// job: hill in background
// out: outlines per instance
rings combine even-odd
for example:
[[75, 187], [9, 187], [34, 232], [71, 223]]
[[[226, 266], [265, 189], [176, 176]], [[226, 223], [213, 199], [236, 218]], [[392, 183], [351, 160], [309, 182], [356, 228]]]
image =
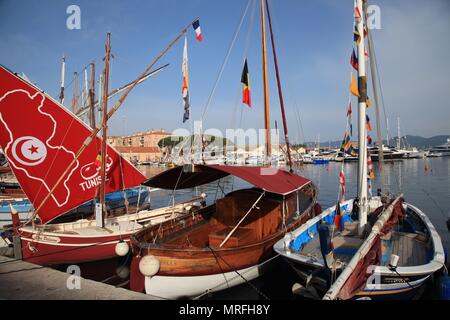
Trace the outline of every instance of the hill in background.
[[[428, 148], [434, 146], [440, 145], [446, 143], [447, 139], [450, 138], [450, 135], [442, 135], [434, 136], [429, 138], [425, 138], [420, 136], [408, 135], [402, 137], [401, 144], [403, 148], [405, 145], [415, 147], [422, 149]], [[322, 147], [340, 147], [342, 142], [343, 141], [327, 141], [325, 142], [321, 142], [320, 145]], [[390, 139], [390, 145], [395, 146], [397, 145], [398, 137], [393, 137], [395, 138]], [[313, 147], [317, 145], [317, 142], [306, 142], [307, 147]], [[386, 140], [383, 140], [383, 143], [386, 144]], [[375, 140], [373, 143], [377, 143]]]

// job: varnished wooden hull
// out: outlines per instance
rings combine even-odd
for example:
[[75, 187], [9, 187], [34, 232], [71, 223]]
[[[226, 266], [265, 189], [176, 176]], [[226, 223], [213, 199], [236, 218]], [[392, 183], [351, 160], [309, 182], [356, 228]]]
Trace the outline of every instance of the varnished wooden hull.
[[[270, 258], [274, 255], [272, 248], [276, 241], [282, 238], [285, 232], [280, 231], [261, 242], [246, 246], [240, 247], [223, 249], [215, 248], [198, 250], [174, 249], [160, 248], [148, 249], [145, 252], [154, 256], [160, 261], [160, 270], [157, 275], [164, 276], [185, 276], [208, 275], [228, 272], [247, 268], [261, 263]], [[309, 214], [305, 214], [289, 227], [289, 231], [301, 225], [309, 218]]]

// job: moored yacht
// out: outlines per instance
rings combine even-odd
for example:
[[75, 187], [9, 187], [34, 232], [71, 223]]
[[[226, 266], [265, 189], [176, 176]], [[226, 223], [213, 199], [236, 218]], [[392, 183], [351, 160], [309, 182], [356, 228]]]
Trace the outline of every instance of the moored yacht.
[[[404, 158], [405, 154], [406, 153], [402, 151], [395, 148], [391, 146], [384, 146], [383, 144], [383, 158], [388, 161], [391, 160], [400, 160]], [[370, 153], [373, 162], [374, 161], [379, 161], [379, 150], [378, 146], [374, 147], [369, 147], [368, 149]]]
[[437, 154], [441, 156], [450, 156], [450, 138], [448, 138], [446, 143], [444, 144], [433, 147], [432, 147], [428, 150], [429, 152], [428, 156]]

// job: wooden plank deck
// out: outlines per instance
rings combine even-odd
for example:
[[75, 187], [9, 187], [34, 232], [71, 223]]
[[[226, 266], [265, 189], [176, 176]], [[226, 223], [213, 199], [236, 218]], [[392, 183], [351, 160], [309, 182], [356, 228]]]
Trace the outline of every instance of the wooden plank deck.
[[427, 263], [427, 246], [425, 243], [414, 238], [397, 232], [393, 232], [391, 240], [391, 244], [392, 254], [398, 255], [400, 259], [398, 265], [401, 266], [415, 266], [425, 264]]

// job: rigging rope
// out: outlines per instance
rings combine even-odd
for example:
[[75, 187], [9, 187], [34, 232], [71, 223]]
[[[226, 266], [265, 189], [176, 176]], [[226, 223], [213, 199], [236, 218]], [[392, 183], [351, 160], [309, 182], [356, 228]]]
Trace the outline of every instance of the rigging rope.
[[222, 76], [225, 67], [228, 61], [228, 59], [234, 46], [236, 40], [239, 33], [245, 17], [247, 13], [249, 7], [252, 0], [249, 0], [242, 15], [239, 23], [234, 33], [233, 37], [223, 61], [218, 75], [214, 83], [214, 85], [212, 91], [211, 91], [206, 104], [203, 110], [201, 119], [202, 123], [206, 116], [206, 113], [211, 102], [219, 82]]
[[[236, 270], [232, 270], [238, 275], [232, 279], [230, 280], [232, 280], [239, 277], [243, 279], [246, 283], [260, 295], [266, 299], [266, 300], [270, 300], [270, 298], [261, 291], [254, 285], [248, 280], [239, 272]], [[196, 300], [206, 295], [207, 295], [213, 290], [222, 286], [222, 285], [227, 282], [223, 282], [207, 290], [202, 294], [198, 296], [193, 298], [193, 300]], [[259, 268], [273, 260], [279, 256], [279, 254], [278, 254], [273, 257], [269, 259], [258, 265], [256, 265], [250, 268], [250, 269]], [[229, 267], [232, 268], [223, 257], [216, 255], [213, 248], [209, 247], [208, 247], [212, 252], [215, 255], [216, 259], [219, 258]]]
[[[292, 111], [294, 114], [294, 118], [297, 123], [297, 140], [301, 137], [298, 136], [301, 134], [303, 143], [305, 142], [305, 137], [302, 123], [299, 110], [300, 110], [299, 104], [295, 94], [293, 93], [297, 93], [298, 89], [294, 90], [291, 81], [289, 81], [289, 78], [286, 78], [286, 89], [287, 95], [292, 102], [286, 105], [286, 111]], [[277, 39], [278, 43], [277, 47], [280, 54], [280, 56], [286, 56], [286, 48], [284, 45], [282, 36]], [[276, 10], [272, 13], [271, 13], [273, 29], [275, 30], [280, 29], [278, 26], [278, 19], [276, 14]], [[296, 151], [297, 159], [299, 154]], [[297, 141], [296, 145], [300, 142]]]
[[[251, 0], [248, 2], [253, 2], [253, 5], [251, 10], [249, 26], [248, 27], [245, 43], [244, 51], [242, 59], [242, 66], [244, 63], [246, 58], [247, 58], [250, 45], [250, 40], [252, 36], [253, 32], [254, 23], [256, 10], [256, 0]], [[236, 128], [235, 124], [238, 109], [240, 106], [240, 96], [241, 92], [240, 88], [241, 84], [240, 81], [237, 85], [238, 88], [235, 100], [234, 109], [232, 117], [232, 121], [231, 126], [232, 128]], [[242, 126], [242, 122], [243, 108], [241, 108], [240, 111], [240, 115], [239, 128], [243, 127]]]

